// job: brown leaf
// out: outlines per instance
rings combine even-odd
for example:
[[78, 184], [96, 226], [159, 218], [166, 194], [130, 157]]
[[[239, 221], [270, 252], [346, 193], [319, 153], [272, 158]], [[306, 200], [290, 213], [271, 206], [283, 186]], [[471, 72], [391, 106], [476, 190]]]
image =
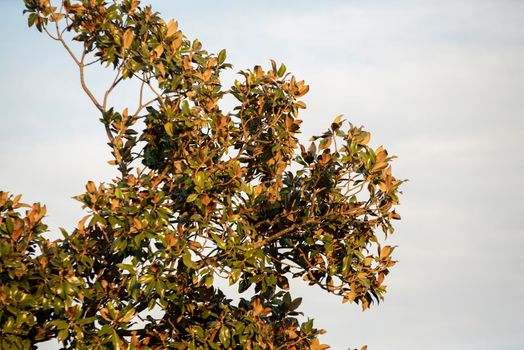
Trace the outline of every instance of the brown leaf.
[[259, 298], [255, 298], [252, 305], [253, 305], [253, 308], [254, 316], [265, 315], [270, 313], [271, 312], [271, 308], [264, 308]]
[[377, 280], [380, 286], [383, 282], [385, 277], [385, 274], [381, 272], [378, 277], [378, 280]]
[[204, 205], [207, 206], [211, 203], [211, 199], [207, 194], [201, 199], [203, 200], [201, 200]]
[[401, 216], [397, 213], [394, 211], [390, 214], [390, 218], [393, 219], [397, 220], [401, 220]]

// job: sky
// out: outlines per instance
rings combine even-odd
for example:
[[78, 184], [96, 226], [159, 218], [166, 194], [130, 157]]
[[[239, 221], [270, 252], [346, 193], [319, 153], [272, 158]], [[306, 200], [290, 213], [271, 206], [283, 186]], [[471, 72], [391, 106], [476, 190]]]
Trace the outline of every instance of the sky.
[[[199, 38], [211, 53], [226, 47], [229, 60], [235, 67], [224, 80], [232, 82], [236, 71], [259, 64], [268, 67], [270, 58], [285, 63], [289, 70], [312, 87], [305, 100], [309, 107], [302, 115], [303, 141], [325, 129], [336, 115], [343, 113], [352, 124], [363, 125], [373, 134], [371, 145], [382, 145], [395, 155], [394, 174], [410, 181], [404, 184], [399, 211], [402, 217], [390, 242], [399, 246], [394, 252], [398, 263], [387, 278], [388, 290], [384, 302], [362, 313], [357, 305], [342, 304], [338, 298], [298, 282], [293, 284], [292, 294], [304, 296], [302, 311], [328, 332], [321, 339], [337, 350], [368, 345], [369, 350], [437, 350], [524, 349], [524, 258], [524, 238], [521, 217], [524, 210], [524, 159], [521, 142], [524, 137], [524, 6], [523, 0], [368, 0], [208, 1], [150, 0], [166, 19], [175, 17], [188, 38]], [[0, 57], [0, 189], [23, 194], [26, 202], [39, 201], [47, 205], [50, 231], [74, 227], [83, 212], [71, 196], [81, 193], [87, 180], [109, 181], [114, 174], [106, 162], [111, 158], [97, 112], [80, 89], [77, 70], [63, 49], [40, 33], [27, 28], [20, 0], [1, 0], [0, 40], [2, 53]], [[88, 80], [100, 92], [107, 77], [95, 70]], [[124, 90], [114, 100], [114, 104], [124, 104], [133, 97]]]

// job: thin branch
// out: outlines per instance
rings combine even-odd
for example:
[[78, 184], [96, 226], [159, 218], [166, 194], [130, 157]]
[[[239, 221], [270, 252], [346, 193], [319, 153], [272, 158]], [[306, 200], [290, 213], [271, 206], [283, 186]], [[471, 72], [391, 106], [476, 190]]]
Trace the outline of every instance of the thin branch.
[[110, 94], [113, 90], [119, 83], [123, 78], [121, 75], [122, 71], [121, 67], [120, 69], [118, 69], [117, 73], [111, 85], [107, 91], [105, 92], [103, 100], [103, 109], [106, 110], [107, 102], [108, 98]]
[[44, 30], [48, 36], [52, 39], [56, 41], [59, 41], [58, 37], [53, 36], [47, 29], [46, 27], [43, 27]]
[[149, 87], [150, 89], [157, 97], [162, 106], [165, 108], [166, 106], [164, 102], [164, 100], [160, 94], [156, 90], [152, 85], [150, 82], [151, 81], [146, 81], [146, 83]]
[[140, 105], [135, 112], [133, 116], [136, 117], [137, 117], [140, 112], [145, 108], [153, 103], [158, 100], [158, 97], [157, 97], [150, 100], [145, 103]]
[[137, 109], [133, 115], [133, 117], [135, 117], [139, 114], [141, 110], [149, 105], [158, 99], [158, 97], [155, 98], [151, 100], [144, 104], [143, 101], [143, 99], [144, 87], [146, 83], [145, 78], [141, 79], [142, 82], [140, 87], [139, 98], [139, 104], [137, 108]]
[[143, 79], [141, 84], [139, 94], [139, 106], [141, 106], [143, 101], [143, 94], [145, 83], [145, 79]]
[[63, 38], [62, 33], [61, 35], [60, 29], [57, 22], [56, 21], [55, 26], [56, 24], [57, 38], [62, 44], [66, 50], [73, 59], [75, 63], [79, 66], [81, 66], [82, 65], [80, 61], [72, 51]]
[[86, 63], [85, 62], [84, 67], [87, 67], [100, 61], [102, 60], [99, 58], [97, 59], [92, 61], [88, 63]]
[[[84, 48], [81, 59], [78, 59], [69, 46], [65, 41], [60, 31], [59, 27], [58, 22], [55, 22], [57, 35], [57, 38], [61, 43], [72, 58], [79, 68], [81, 85], [83, 89], [88, 96], [100, 112], [105, 112], [105, 110], [101, 104], [97, 100], [88, 87], [85, 81], [84, 70], [85, 65], [84, 62], [87, 50], [84, 44]], [[112, 136], [110, 139], [112, 140]]]
[[[80, 77], [82, 87], [88, 96], [95, 105], [100, 112], [104, 113], [105, 111], [105, 107], [100, 104], [90, 90], [87, 85], [85, 80], [84, 71], [84, 62], [87, 51], [85, 47], [84, 49], [81, 60], [79, 63]], [[110, 139], [112, 140], [112, 136]]]

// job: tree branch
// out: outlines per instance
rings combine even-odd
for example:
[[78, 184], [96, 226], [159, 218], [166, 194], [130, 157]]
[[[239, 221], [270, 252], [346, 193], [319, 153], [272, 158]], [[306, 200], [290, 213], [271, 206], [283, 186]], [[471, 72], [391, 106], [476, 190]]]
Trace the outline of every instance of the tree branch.
[[113, 90], [123, 78], [120, 74], [121, 74], [121, 69], [122, 68], [118, 69], [117, 73], [111, 85], [107, 91], [106, 89], [103, 100], [103, 104], [102, 106], [104, 110], [106, 110], [107, 102], [108, 98], [110, 94]]
[[319, 220], [310, 219], [301, 225], [295, 224], [292, 225], [287, 228], [280, 231], [266, 238], [261, 241], [256, 242], [253, 244], [253, 248], [258, 249], [269, 243], [270, 243], [295, 230], [299, 228], [303, 225], [307, 225], [320, 223], [319, 222]]
[[[87, 85], [85, 80], [84, 71], [85, 66], [84, 63], [85, 57], [87, 53], [86, 49], [84, 47], [84, 49], [81, 60], [78, 64], [80, 72], [80, 79], [82, 87], [85, 92], [100, 112], [104, 113], [105, 111], [105, 107], [100, 104], [90, 90]], [[62, 39], [61, 38], [61, 42], [67, 47]]]

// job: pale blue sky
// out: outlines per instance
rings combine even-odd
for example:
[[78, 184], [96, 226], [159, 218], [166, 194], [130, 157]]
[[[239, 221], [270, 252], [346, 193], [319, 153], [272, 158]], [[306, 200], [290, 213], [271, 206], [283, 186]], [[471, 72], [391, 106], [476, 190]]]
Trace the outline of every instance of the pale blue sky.
[[[370, 350], [448, 349], [452, 350], [523, 349], [524, 275], [522, 214], [524, 207], [522, 139], [524, 135], [524, 2], [515, 0], [361, 1], [198, 1], [158, 0], [150, 2], [167, 18], [176, 18], [188, 37], [199, 38], [211, 52], [226, 48], [235, 70], [268, 63], [270, 58], [285, 62], [289, 69], [312, 86], [306, 101], [310, 107], [303, 115], [304, 139], [324, 129], [333, 117], [343, 112], [354, 124], [364, 124], [373, 134], [372, 144], [382, 144], [399, 157], [394, 169], [400, 178], [409, 178], [399, 210], [403, 217], [391, 242], [400, 245], [396, 252], [399, 263], [388, 277], [389, 290], [385, 302], [365, 312], [299, 283], [294, 293], [304, 296], [303, 311], [329, 332], [322, 338], [336, 350], [368, 344]], [[47, 203], [51, 228], [72, 227], [82, 214], [71, 196], [81, 192], [86, 180], [109, 181], [112, 173], [106, 163], [109, 155], [96, 111], [79, 88], [76, 69], [60, 46], [25, 25], [20, 1], [2, 0], [0, 7], [4, 19], [0, 24], [1, 53], [0, 58], [0, 98], [4, 109], [0, 118], [0, 189], [24, 194], [26, 200]], [[126, 89], [114, 101], [123, 104], [130, 98]], [[103, 76], [95, 72], [92, 84], [102, 86]]]

